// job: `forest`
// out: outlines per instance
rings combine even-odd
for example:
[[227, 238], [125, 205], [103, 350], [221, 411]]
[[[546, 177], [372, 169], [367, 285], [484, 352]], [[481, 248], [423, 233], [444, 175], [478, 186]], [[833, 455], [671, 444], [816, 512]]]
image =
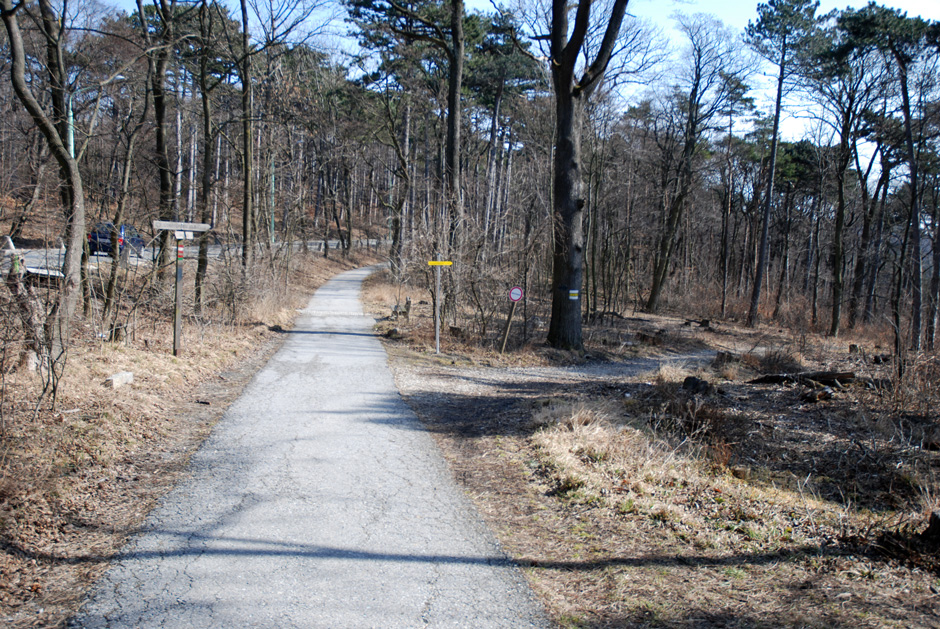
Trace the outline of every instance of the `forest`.
[[[203, 307], [209, 241], [240, 244], [243, 281], [250, 281], [256, 259], [272, 255], [277, 243], [337, 239], [345, 252], [357, 238], [387, 239], [391, 264], [402, 281], [429, 284], [427, 259], [453, 259], [441, 299], [446, 317], [489, 343], [509, 286], [525, 288], [527, 316], [551, 317], [547, 341], [556, 348], [582, 349], [581, 320], [639, 309], [778, 323], [835, 335], [863, 325], [891, 327], [897, 353], [934, 349], [940, 297], [940, 106], [938, 25], [876, 4], [821, 15], [809, 0], [777, 0], [758, 6], [758, 17], [740, 34], [709, 15], [675, 15], [676, 37], [627, 11], [628, 2], [536, 3], [468, 13], [462, 1], [349, 0], [342, 6], [322, 0], [243, 0], [237, 8], [214, 2], [141, 1], [131, 16], [93, 2], [4, 1], [3, 81], [0, 85], [0, 217], [14, 243], [64, 247], [64, 281], [47, 313], [41, 344], [62, 345], [77, 303], [92, 301], [85, 233], [96, 223], [131, 224], [156, 240], [158, 268], [170, 263], [169, 235], [152, 233], [152, 220], [202, 222], [215, 227], [201, 239], [194, 309]], [[800, 137], [781, 131], [781, 120], [798, 120]], [[122, 279], [115, 273], [104, 290], [111, 300]], [[96, 316], [114, 316], [110, 301]]]
[[[276, 346], [314, 289], [339, 270], [385, 261], [363, 293], [409, 402], [512, 555], [563, 626], [648, 626], [657, 619], [713, 626], [916, 626], [936, 620], [940, 538], [937, 399], [940, 279], [940, 24], [873, 3], [824, 14], [813, 0], [761, 2], [745, 30], [734, 30], [712, 15], [676, 13], [668, 29], [628, 0], [526, 0], [471, 9], [461, 0], [138, 0], [128, 12], [94, 0], [0, 0], [0, 291], [0, 615], [15, 626], [60, 626], [155, 502], [182, 474], [190, 455]], [[442, 312], [447, 360], [430, 353], [430, 311]], [[198, 223], [191, 234], [154, 224]], [[684, 353], [710, 365], [666, 363]], [[178, 357], [174, 320], [186, 339]]]

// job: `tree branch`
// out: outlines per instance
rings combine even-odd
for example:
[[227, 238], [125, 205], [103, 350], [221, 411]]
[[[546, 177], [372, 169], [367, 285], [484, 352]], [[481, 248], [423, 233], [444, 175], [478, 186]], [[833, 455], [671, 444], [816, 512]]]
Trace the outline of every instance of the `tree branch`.
[[594, 61], [582, 76], [581, 80], [575, 87], [575, 92], [580, 91], [587, 95], [595, 89], [606, 70], [612, 56], [629, 0], [615, 0], [600, 49]]

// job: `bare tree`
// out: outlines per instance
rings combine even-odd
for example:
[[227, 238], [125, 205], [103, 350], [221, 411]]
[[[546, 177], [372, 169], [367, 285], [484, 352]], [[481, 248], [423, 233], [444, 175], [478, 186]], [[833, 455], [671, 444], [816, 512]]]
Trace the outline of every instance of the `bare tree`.
[[[602, 81], [616, 47], [628, 0], [614, 0], [607, 13], [600, 17], [605, 36], [592, 60], [579, 72], [579, 63], [592, 22], [592, 4], [590, 0], [581, 0], [575, 5], [570, 5], [564, 0], [553, 0], [549, 35], [551, 75], [554, 89], [555, 119], [555, 142], [553, 188], [554, 239], [553, 244], [552, 312], [547, 341], [556, 348], [581, 350], [583, 346], [581, 320], [581, 292], [584, 250], [583, 215], [585, 203], [581, 167], [581, 120], [585, 101]], [[569, 13], [575, 10], [574, 23], [570, 26]]]
[[66, 253], [62, 269], [63, 279], [55, 301], [45, 321], [43, 347], [47, 350], [54, 395], [67, 352], [71, 319], [75, 312], [80, 291], [80, 264], [85, 235], [85, 213], [83, 184], [77, 161], [67, 147], [68, 122], [65, 113], [67, 107], [65, 89], [64, 48], [65, 15], [56, 12], [48, 0], [39, 0], [47, 51], [47, 66], [51, 76], [53, 112], [52, 117], [43, 109], [38, 98], [31, 90], [26, 77], [26, 55], [17, 15], [23, 8], [22, 4], [14, 5], [12, 0], [0, 0], [0, 14], [7, 32], [10, 49], [12, 84], [17, 97], [43, 135], [59, 167], [64, 186], [63, 195], [66, 201]]
[[679, 16], [679, 27], [688, 39], [688, 65], [680, 71], [679, 83], [669, 97], [677, 114], [684, 118], [681, 122], [682, 129], [675, 174], [664, 182], [667, 188], [662, 195], [665, 218], [657, 247], [650, 292], [646, 305], [648, 311], [654, 312], [659, 308], [661, 296], [666, 283], [680, 225], [694, 183], [695, 161], [701, 150], [703, 136], [727, 107], [730, 100], [739, 97], [740, 86], [748, 73], [740, 46], [731, 32], [711, 16], [699, 14], [694, 16]]
[[834, 167], [837, 199], [833, 238], [832, 267], [833, 265], [831, 336], [838, 336], [841, 330], [841, 318], [844, 287], [847, 170], [852, 161], [861, 126], [864, 122], [863, 113], [870, 109], [885, 87], [883, 67], [874, 54], [864, 49], [857, 49], [849, 54], [841, 53], [848, 35], [842, 30], [835, 27], [818, 31], [811, 40], [807, 40], [808, 50], [804, 51], [803, 77], [811, 95], [821, 108], [821, 120], [831, 128], [838, 138]]
[[747, 326], [755, 326], [759, 318], [759, 307], [763, 278], [768, 262], [768, 239], [771, 207], [776, 166], [782, 100], [787, 80], [795, 72], [792, 58], [812, 23], [819, 2], [814, 0], [771, 0], [766, 4], [758, 5], [758, 22], [748, 24], [747, 33], [748, 43], [763, 57], [778, 68], [776, 95], [770, 153], [770, 163], [763, 209], [760, 246], [747, 322]]

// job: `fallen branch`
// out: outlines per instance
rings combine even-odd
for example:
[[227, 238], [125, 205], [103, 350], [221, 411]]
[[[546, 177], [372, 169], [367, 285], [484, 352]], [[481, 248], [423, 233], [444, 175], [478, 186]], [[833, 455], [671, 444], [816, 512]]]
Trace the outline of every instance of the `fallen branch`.
[[810, 386], [821, 385], [838, 387], [855, 382], [857, 378], [854, 372], [822, 371], [818, 372], [806, 372], [791, 374], [773, 374], [762, 376], [748, 382], [752, 384], [783, 384], [787, 383], [800, 384]]

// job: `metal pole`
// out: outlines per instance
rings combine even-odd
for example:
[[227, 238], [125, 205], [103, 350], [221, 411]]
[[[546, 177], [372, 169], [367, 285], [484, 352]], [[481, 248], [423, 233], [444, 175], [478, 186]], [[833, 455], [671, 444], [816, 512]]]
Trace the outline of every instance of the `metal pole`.
[[177, 239], [176, 279], [175, 292], [174, 321], [173, 355], [178, 357], [180, 355], [181, 335], [181, 320], [182, 298], [182, 271], [181, 260], [183, 256], [183, 243]]
[[[435, 266], [435, 342], [436, 354], [440, 355], [440, 300], [441, 266]], [[435, 260], [439, 261], [440, 257], [438, 253], [435, 256]]]

